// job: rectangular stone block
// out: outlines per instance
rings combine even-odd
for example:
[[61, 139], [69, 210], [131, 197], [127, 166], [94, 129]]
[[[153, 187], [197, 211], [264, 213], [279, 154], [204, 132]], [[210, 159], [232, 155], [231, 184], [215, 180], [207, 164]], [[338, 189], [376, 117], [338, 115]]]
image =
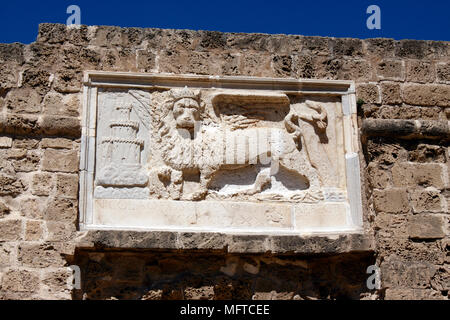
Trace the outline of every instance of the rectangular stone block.
[[396, 164], [392, 169], [393, 182], [396, 187], [415, 187], [419, 186], [424, 187], [433, 187], [439, 190], [445, 188], [447, 179], [445, 178], [446, 170], [445, 166], [437, 163], [419, 163], [405, 162]]
[[384, 81], [381, 85], [382, 99], [382, 103], [385, 104], [399, 104], [402, 102], [400, 85], [397, 83], [385, 83]]
[[10, 214], [10, 210], [9, 206], [8, 206], [4, 203], [0, 201], [0, 218], [2, 218], [9, 214]]
[[14, 149], [8, 149], [8, 157], [11, 161], [14, 168], [17, 172], [28, 172], [37, 171], [39, 168], [41, 155], [38, 150]]
[[0, 243], [0, 270], [3, 268], [9, 267], [13, 264], [13, 260], [15, 253], [15, 249], [13, 245], [6, 243]]
[[69, 139], [61, 138], [43, 138], [41, 142], [41, 148], [48, 149], [46, 148], [59, 149], [72, 149], [73, 145], [73, 141]]
[[410, 211], [409, 201], [406, 189], [392, 188], [393, 189], [379, 190], [374, 190], [373, 197], [374, 205], [376, 212], [395, 213], [406, 213]]
[[68, 199], [55, 198], [49, 201], [46, 209], [44, 218], [48, 221], [55, 221], [60, 222], [73, 223], [77, 220], [77, 216], [78, 210], [77, 201]]
[[32, 194], [38, 196], [48, 196], [53, 190], [54, 186], [54, 182], [53, 175], [48, 173], [38, 173], [33, 175], [31, 189]]
[[47, 241], [56, 242], [67, 242], [73, 239], [76, 235], [77, 230], [75, 224], [71, 223], [64, 222], [50, 221], [46, 221], [46, 227], [47, 233], [46, 231], [47, 238], [46, 236]]
[[428, 83], [433, 83], [436, 77], [434, 64], [431, 62], [427, 62], [419, 60], [408, 60], [407, 65], [407, 76], [406, 80], [409, 82]]
[[59, 93], [51, 92], [45, 96], [43, 103], [44, 107], [43, 108], [43, 113], [51, 115], [55, 115], [71, 117], [75, 117], [79, 116], [80, 102], [77, 94], [71, 94], [63, 95]]
[[401, 288], [387, 288], [385, 295], [385, 300], [446, 300], [445, 296], [444, 296], [439, 292], [435, 290], [429, 289], [412, 289], [405, 287]]
[[362, 100], [366, 103], [381, 103], [381, 97], [379, 87], [375, 84], [358, 84], [356, 88], [357, 100], [361, 99]]
[[39, 141], [38, 139], [22, 138], [15, 138], [13, 141], [13, 148], [20, 149], [26, 149], [28, 150], [37, 149], [39, 145]]
[[60, 267], [64, 266], [66, 262], [64, 259], [54, 246], [50, 244], [43, 244], [25, 243], [21, 243], [18, 248], [18, 260], [21, 265], [25, 267], [40, 268], [56, 267]]
[[274, 205], [238, 202], [223, 202], [211, 201], [195, 202], [179, 201], [175, 202], [159, 200], [100, 199], [99, 199], [95, 199], [94, 205], [97, 215], [93, 223], [97, 226], [105, 226], [129, 229], [139, 229], [142, 225], [150, 226], [154, 229], [162, 229], [167, 228], [171, 229], [222, 230], [248, 230], [252, 228], [259, 230], [288, 230], [292, 228], [291, 207], [286, 205]]
[[378, 78], [384, 80], [404, 80], [405, 76], [405, 71], [404, 73], [405, 65], [404, 60], [396, 59], [384, 59], [378, 63], [376, 70]]
[[445, 206], [444, 202], [445, 200], [443, 196], [441, 195], [440, 191], [433, 188], [429, 188], [425, 190], [417, 190], [411, 193], [411, 201], [413, 210], [415, 213], [434, 212], [445, 212]]
[[402, 90], [403, 100], [407, 103], [412, 105], [423, 106], [438, 106], [445, 107], [450, 106], [450, 87], [443, 85], [422, 85], [404, 84]]
[[38, 241], [43, 239], [43, 231], [44, 233], [43, 227], [43, 223], [42, 221], [38, 221], [28, 220], [25, 225], [25, 240], [28, 241]]
[[39, 273], [36, 271], [20, 270], [22, 269], [8, 270], [2, 278], [2, 282], [1, 291], [5, 292], [18, 293], [33, 293], [38, 291], [39, 287]]
[[72, 286], [70, 285], [73, 281], [73, 271], [69, 268], [60, 268], [58, 269], [44, 272], [42, 276], [42, 294], [47, 298], [53, 300], [72, 300]]
[[11, 148], [12, 146], [12, 138], [8, 137], [0, 137], [0, 148]]
[[79, 163], [78, 152], [71, 150], [67, 150], [46, 149], [43, 155], [42, 166], [42, 170], [46, 171], [55, 172], [78, 172]]
[[22, 220], [13, 219], [9, 220], [0, 220], [0, 241], [17, 241], [22, 239], [23, 235], [23, 233]]
[[29, 198], [23, 198], [20, 203], [19, 208], [20, 214], [26, 218], [39, 220], [44, 218], [45, 202], [46, 198], [45, 200], [41, 198], [37, 197], [31, 197]]
[[437, 69], [437, 81], [441, 83], [450, 83], [450, 63], [438, 63], [436, 67]]
[[407, 220], [408, 214], [399, 214], [381, 213], [377, 213], [377, 216], [375, 217], [374, 226], [377, 230], [378, 244], [382, 243], [385, 238], [390, 243], [394, 237], [397, 243], [399, 238], [408, 239], [408, 218]]
[[407, 261], [400, 259], [395, 256], [391, 256], [386, 258], [381, 265], [382, 283], [383, 287], [395, 288], [396, 287], [404, 287], [416, 289], [424, 289], [429, 287], [429, 284], [437, 270], [437, 267], [427, 262], [413, 261]]
[[409, 218], [408, 225], [408, 229], [409, 237], [412, 239], [428, 240], [429, 239], [441, 239], [445, 237], [445, 230], [444, 232], [445, 225], [445, 221], [442, 217], [438, 216], [426, 215], [417, 215]]
[[77, 199], [78, 195], [78, 184], [79, 186], [78, 179], [79, 179], [78, 175], [75, 175], [57, 174], [56, 179], [56, 196], [62, 198], [73, 199]]

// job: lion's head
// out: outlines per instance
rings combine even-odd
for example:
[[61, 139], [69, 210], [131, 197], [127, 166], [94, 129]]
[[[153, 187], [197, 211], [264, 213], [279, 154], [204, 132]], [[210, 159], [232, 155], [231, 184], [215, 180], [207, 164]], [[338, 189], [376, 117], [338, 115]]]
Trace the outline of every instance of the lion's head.
[[194, 129], [196, 122], [201, 121], [201, 115], [204, 108], [204, 104], [201, 100], [200, 96], [200, 92], [189, 89], [186, 87], [182, 89], [171, 89], [169, 93], [169, 98], [167, 102], [169, 109], [171, 110], [178, 129], [185, 129], [191, 131]]

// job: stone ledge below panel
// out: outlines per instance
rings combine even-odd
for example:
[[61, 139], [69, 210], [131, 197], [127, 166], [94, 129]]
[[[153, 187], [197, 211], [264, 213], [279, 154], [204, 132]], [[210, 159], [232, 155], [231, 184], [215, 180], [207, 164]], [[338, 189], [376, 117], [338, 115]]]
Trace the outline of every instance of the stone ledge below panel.
[[161, 231], [151, 231], [147, 232], [135, 231], [90, 230], [81, 232], [75, 247], [82, 249], [115, 249], [142, 250], [146, 249], [183, 250], [215, 250], [230, 253], [246, 253], [299, 254], [331, 254], [370, 251], [374, 251], [374, 240], [369, 235], [357, 233], [347, 234], [302, 236], [292, 235], [249, 235], [214, 233], [175, 232]]

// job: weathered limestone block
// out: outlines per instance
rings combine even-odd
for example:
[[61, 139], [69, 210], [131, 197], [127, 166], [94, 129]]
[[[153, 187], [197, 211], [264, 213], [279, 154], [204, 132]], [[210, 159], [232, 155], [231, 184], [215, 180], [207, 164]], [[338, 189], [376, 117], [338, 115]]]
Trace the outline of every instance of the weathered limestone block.
[[20, 211], [21, 215], [27, 218], [31, 219], [42, 220], [44, 217], [44, 207], [45, 207], [43, 198], [36, 197], [34, 198], [21, 198], [20, 203]]
[[[39, 273], [36, 271], [32, 271], [20, 269], [14, 269], [6, 272], [2, 279], [2, 285], [0, 291], [0, 295], [8, 299], [8, 293], [37, 293], [40, 284], [39, 277]], [[12, 298], [14, 299], [14, 294]]]
[[405, 213], [409, 212], [410, 208], [408, 199], [408, 195], [406, 189], [398, 188], [394, 188], [390, 189], [380, 190], [375, 190], [373, 194], [374, 205], [376, 212], [395, 213]]
[[[403, 104], [404, 105], [398, 106], [399, 105], [394, 106], [384, 105], [374, 112], [371, 116], [376, 118], [389, 120], [394, 119], [402, 120], [411, 119], [421, 119], [421, 124], [420, 128], [414, 128], [414, 131], [418, 133], [425, 133], [433, 137], [432, 132], [429, 132], [426, 125], [422, 126], [422, 120], [440, 120], [442, 113], [442, 109], [438, 107], [423, 107], [411, 106]], [[448, 127], [448, 125], [444, 125], [442, 120], [435, 123], [439, 123], [439, 127]], [[407, 126], [411, 125], [409, 121], [406, 125]], [[402, 128], [401, 132], [406, 130]]]
[[358, 82], [370, 81], [372, 78], [372, 71], [370, 65], [366, 60], [360, 59], [343, 59], [340, 63], [339, 69], [335, 77], [332, 78], [336, 79], [351, 80]]
[[405, 64], [403, 60], [397, 59], [384, 59], [378, 63], [377, 68], [377, 74], [379, 79], [386, 80], [400, 80], [400, 81], [405, 79]]
[[46, 196], [50, 195], [53, 190], [54, 186], [54, 182], [53, 175], [48, 173], [38, 173], [33, 175], [31, 190], [32, 194], [38, 196]]
[[67, 150], [46, 149], [43, 155], [42, 166], [42, 170], [46, 171], [55, 172], [65, 172], [69, 173], [78, 171], [78, 166], [79, 162], [78, 155], [77, 151], [70, 150], [66, 151]]
[[430, 239], [441, 239], [445, 237], [445, 233], [444, 231], [445, 225], [445, 221], [442, 217], [438, 216], [428, 215], [416, 215], [409, 218], [408, 232], [411, 239], [421, 239], [425, 240]]
[[75, 70], [66, 70], [62, 69], [55, 73], [54, 82], [53, 86], [54, 90], [60, 93], [76, 93], [80, 92], [82, 85], [82, 72]]
[[16, 149], [25, 149], [30, 150], [37, 149], [39, 145], [40, 140], [36, 139], [26, 138], [17, 138], [13, 140], [13, 144], [12, 147]]
[[333, 49], [333, 54], [337, 56], [353, 56], [351, 57], [363, 56], [363, 41], [359, 39], [334, 38], [331, 40], [331, 44]]
[[389, 173], [386, 169], [381, 167], [377, 164], [372, 162], [373, 163], [370, 163], [367, 169], [368, 169], [368, 175], [371, 186], [375, 189], [385, 189], [392, 183], [391, 180], [392, 180]]
[[445, 212], [444, 200], [439, 191], [433, 188], [429, 188], [425, 190], [418, 190], [414, 191], [411, 195], [411, 201], [413, 210], [415, 213], [432, 212]]
[[46, 149], [48, 148], [53, 149], [72, 149], [73, 147], [73, 141], [69, 139], [63, 138], [43, 138], [41, 142], [41, 148]]
[[19, 68], [24, 62], [24, 51], [25, 45], [18, 43], [13, 43], [11, 44], [0, 44], [0, 66], [2, 71], [0, 74], [0, 92], [4, 89], [10, 89], [17, 86], [19, 79]]
[[57, 199], [50, 200], [47, 207], [45, 211], [45, 220], [50, 221], [64, 222], [69, 223], [74, 223], [77, 219], [78, 207], [76, 201], [68, 199], [63, 199], [55, 198]]
[[381, 85], [382, 99], [382, 103], [385, 104], [398, 104], [402, 102], [400, 85], [396, 83], [383, 82]]
[[358, 84], [356, 88], [357, 95], [357, 99], [361, 99], [366, 103], [381, 103], [381, 98], [379, 90], [379, 87], [375, 84]]
[[367, 51], [369, 55], [373, 55], [379, 57], [393, 57], [394, 55], [395, 41], [392, 39], [378, 38], [374, 38], [372, 39], [367, 39], [364, 41], [367, 46]]
[[76, 235], [76, 227], [74, 224], [70, 224], [66, 222], [47, 221], [46, 223], [47, 237], [47, 241], [54, 242], [67, 242], [72, 240]]
[[70, 117], [75, 117], [79, 116], [79, 111], [81, 107], [78, 95], [74, 94], [68, 94], [64, 95], [56, 92], [49, 92], [45, 97], [43, 101], [43, 113], [50, 115], [56, 115]]
[[203, 287], [195, 288], [186, 288], [184, 291], [184, 298], [188, 300], [213, 300], [214, 298], [214, 287], [212, 286], [201, 286]]
[[442, 85], [427, 85], [405, 84], [402, 89], [402, 95], [405, 102], [412, 105], [429, 106], [438, 106], [445, 107], [450, 106], [450, 87]]
[[54, 246], [50, 243], [41, 244], [29, 243], [23, 243], [18, 246], [18, 261], [21, 266], [27, 267], [38, 268], [59, 267], [63, 266], [65, 263], [64, 259]]
[[8, 220], [2, 219], [4, 220], [0, 220], [0, 241], [16, 241], [21, 240], [23, 235], [21, 234], [23, 233], [22, 226], [22, 220], [14, 219], [6, 219]]
[[40, 161], [41, 156], [39, 151], [35, 150], [15, 149], [10, 149], [7, 156], [10, 160], [16, 172], [30, 172], [35, 171], [39, 169]]
[[381, 265], [381, 271], [383, 275], [382, 282], [382, 286], [391, 288], [400, 287], [405, 287], [415, 289], [424, 289], [429, 288], [431, 279], [437, 271], [437, 267], [429, 263], [423, 262], [418, 262], [404, 261], [395, 256], [390, 256]]
[[2, 149], [11, 148], [12, 146], [12, 138], [6, 137], [0, 137], [0, 149]]
[[272, 57], [273, 67], [275, 71], [276, 76], [281, 77], [289, 77], [291, 76], [293, 71], [292, 68], [292, 60], [291, 56], [283, 55], [276, 55]]
[[439, 63], [436, 65], [437, 71], [437, 78], [438, 82], [443, 83], [449, 83], [450, 81], [450, 63]]
[[56, 177], [56, 196], [60, 198], [75, 199], [77, 199], [78, 195], [78, 179], [79, 179], [78, 175], [70, 175], [58, 174]]
[[252, 51], [254, 52], [246, 52], [242, 53], [241, 59], [240, 70], [240, 74], [245, 75], [251, 76], [268, 77], [273, 75], [272, 73], [271, 62], [272, 60], [270, 55], [266, 53], [261, 53]]
[[5, 118], [1, 119], [0, 117], [0, 130], [2, 130], [6, 133], [13, 135], [35, 135], [40, 133], [41, 128], [39, 122], [39, 118], [35, 115], [7, 114]]
[[73, 271], [68, 268], [61, 268], [54, 271], [47, 271], [43, 273], [42, 280], [42, 293], [46, 299], [57, 300], [72, 300], [71, 293], [72, 289], [70, 285], [73, 279]]
[[19, 195], [25, 191], [26, 187], [23, 183], [17, 176], [5, 174], [0, 173], [0, 196], [10, 196], [15, 197]]
[[385, 300], [447, 300], [441, 293], [435, 290], [429, 289], [412, 289], [404, 287], [402, 288], [387, 288], [385, 295]]
[[407, 75], [406, 80], [409, 82], [430, 83], [434, 81], [436, 77], [435, 72], [435, 66], [431, 63], [418, 60], [408, 60], [407, 65]]
[[428, 48], [428, 44], [424, 41], [412, 40], [401, 40], [395, 42], [395, 55], [402, 58], [421, 59], [425, 57], [427, 53]]
[[148, 50], [137, 50], [137, 68], [142, 72], [149, 72], [155, 69], [155, 65], [156, 55], [150, 51]]
[[411, 163], [405, 162], [396, 164], [392, 169], [392, 174], [394, 185], [398, 187], [414, 187], [418, 186], [427, 187], [434, 187], [440, 190], [444, 188], [446, 179], [444, 175], [445, 171], [445, 167], [443, 165], [436, 163]]
[[428, 144], [418, 144], [414, 150], [409, 151], [408, 160], [413, 162], [428, 163], [447, 163], [446, 154], [446, 148], [443, 146]]
[[50, 116], [43, 116], [40, 122], [40, 126], [43, 134], [53, 136], [66, 136], [78, 138], [81, 134], [81, 130], [80, 119], [72, 117]]
[[10, 209], [7, 205], [2, 202], [0, 202], [0, 218], [2, 218], [9, 214], [10, 213]]
[[38, 241], [44, 238], [43, 222], [41, 221], [40, 221], [27, 220], [25, 226], [25, 237], [24, 237], [26, 241]]
[[[408, 154], [405, 148], [401, 145], [397, 143], [393, 143], [389, 144], [385, 143], [381, 140], [377, 139], [372, 139], [367, 142], [367, 145], [370, 162], [375, 161], [381, 164], [390, 166], [398, 161], [407, 161]], [[365, 120], [363, 124], [362, 131], [365, 132], [365, 122], [369, 120]]]
[[0, 269], [10, 267], [13, 263], [14, 248], [13, 245], [6, 243], [1, 243], [0, 246]]
[[18, 88], [10, 90], [8, 93], [5, 100], [5, 105], [8, 111], [12, 113], [40, 113], [41, 109], [41, 104], [42, 98], [40, 94], [35, 90], [31, 88]]
[[378, 250], [384, 253], [383, 250], [383, 245], [386, 244], [384, 240], [387, 239], [389, 248], [388, 253], [392, 248], [392, 238], [396, 238], [396, 242], [401, 240], [397, 239], [408, 239], [407, 222], [408, 224], [407, 214], [401, 214], [378, 213], [374, 221], [374, 226], [378, 232], [376, 233]]
[[421, 261], [436, 265], [442, 265], [446, 260], [445, 244], [442, 244], [438, 241], [427, 241], [419, 240], [411, 241], [408, 232], [408, 220], [406, 216], [404, 216], [400, 219], [394, 219], [398, 217], [398, 215], [385, 215], [385, 217], [393, 218], [385, 220], [384, 224], [376, 223], [381, 228], [377, 232], [377, 250], [379, 255], [384, 256], [389, 256], [394, 255], [405, 261]]

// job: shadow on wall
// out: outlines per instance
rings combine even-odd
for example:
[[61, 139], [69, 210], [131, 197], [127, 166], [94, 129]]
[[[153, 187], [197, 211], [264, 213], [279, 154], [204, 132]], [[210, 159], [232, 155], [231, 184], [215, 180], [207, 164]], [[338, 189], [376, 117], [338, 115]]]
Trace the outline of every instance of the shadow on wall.
[[315, 258], [308, 257], [303, 260], [300, 256], [242, 255], [230, 255], [221, 253], [191, 252], [182, 253], [168, 252], [144, 252], [140, 253], [111, 251], [102, 252], [78, 251], [73, 262], [81, 267], [81, 289], [73, 292], [73, 299], [107, 300], [112, 299], [139, 300], [231, 300], [268, 300], [272, 299], [283, 300], [297, 299], [302, 300], [331, 299], [373, 299], [377, 297], [376, 292], [367, 288], [367, 279], [370, 275], [366, 274], [367, 267], [376, 263], [372, 253], [357, 253]]

